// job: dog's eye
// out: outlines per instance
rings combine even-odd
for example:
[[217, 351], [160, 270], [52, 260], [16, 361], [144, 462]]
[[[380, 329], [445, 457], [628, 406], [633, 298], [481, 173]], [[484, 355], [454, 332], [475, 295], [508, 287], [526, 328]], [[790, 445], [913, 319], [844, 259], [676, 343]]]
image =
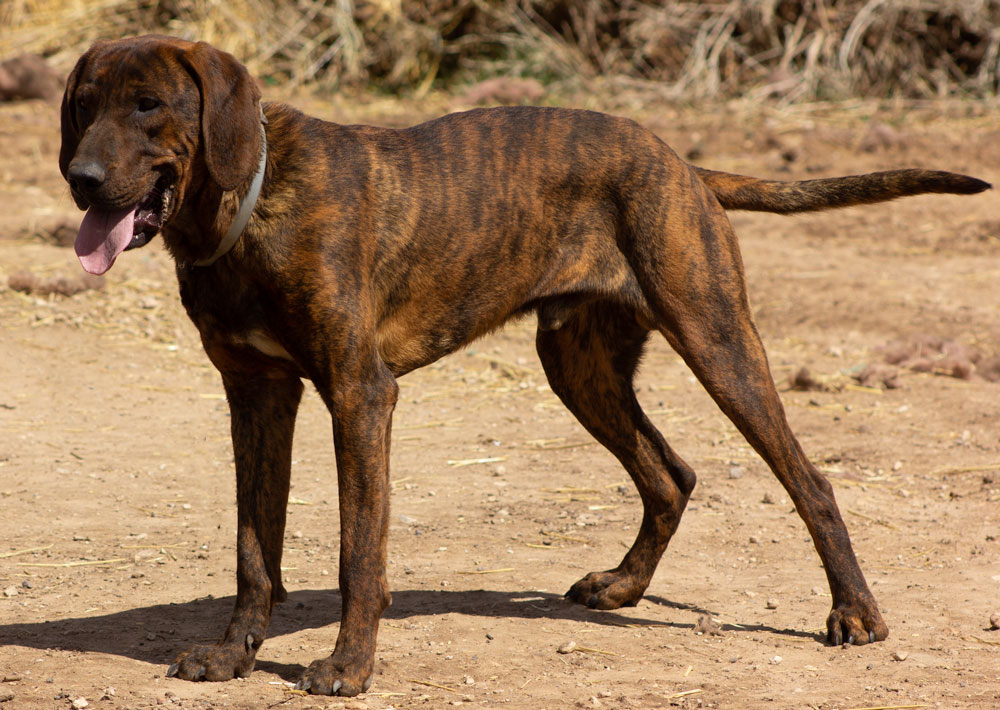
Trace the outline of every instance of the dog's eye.
[[146, 113], [153, 111], [161, 105], [161, 103], [158, 99], [150, 97], [142, 97], [138, 99], [137, 106], [139, 112]]

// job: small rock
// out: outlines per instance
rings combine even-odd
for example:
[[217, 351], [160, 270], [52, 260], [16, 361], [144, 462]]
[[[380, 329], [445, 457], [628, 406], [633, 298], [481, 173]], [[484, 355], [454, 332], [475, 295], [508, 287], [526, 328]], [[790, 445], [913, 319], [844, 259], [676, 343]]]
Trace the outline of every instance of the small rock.
[[355, 700], [347, 703], [343, 706], [344, 710], [369, 710], [369, 705], [362, 701]]
[[2, 682], [9, 683], [18, 682], [22, 680], [22, 676], [18, 674], [9, 674], [2, 677]]
[[769, 493], [765, 493], [761, 501], [764, 504], [773, 504], [776, 502], [773, 498]]
[[300, 539], [304, 537], [304, 535], [302, 531], [295, 531], [292, 533], [292, 537], [296, 539]]
[[21, 583], [21, 587], [27, 589], [32, 589], [33, 587], [33, 583], [29, 580], [23, 580]]
[[150, 632], [145, 635], [146, 640], [151, 641], [155, 641], [157, 637], [155, 632]]
[[772, 610], [778, 608], [778, 600], [774, 598], [769, 598], [766, 602], [766, 608]]
[[475, 683], [475, 679], [470, 676], [466, 676], [464, 679], [464, 683], [467, 685], [474, 685]]
[[15, 696], [13, 692], [8, 690], [0, 690], [0, 704], [14, 699]]
[[413, 525], [417, 523], [417, 521], [415, 518], [405, 515], [400, 515], [398, 520], [404, 524]]
[[567, 654], [572, 653], [575, 649], [577, 645], [575, 641], [569, 640], [558, 647], [557, 652], [561, 654]]
[[776, 665], [780, 664], [783, 660], [781, 656], [780, 655], [776, 655], [769, 660], [769, 664]]
[[723, 636], [725, 635], [720, 626], [709, 614], [704, 614], [699, 616], [694, 629], [696, 633], [701, 633], [705, 635], [716, 636]]
[[1000, 630], [1000, 611], [997, 611], [990, 616], [990, 628], [993, 630]]
[[537, 103], [545, 94], [545, 90], [542, 84], [536, 80], [513, 77], [494, 77], [480, 82], [467, 89], [463, 99], [466, 104], [512, 104]]
[[12, 597], [17, 596], [19, 592], [16, 586], [12, 585], [4, 589], [4, 596], [9, 598]]
[[742, 467], [738, 466], [732, 466], [729, 471], [729, 478], [734, 480], [739, 479], [744, 475], [744, 471]]
[[85, 698], [81, 697], [80, 698], [74, 699], [71, 704], [74, 710], [81, 710], [88, 707], [89, 705], [88, 701]]
[[908, 653], [904, 651], [894, 651], [890, 654], [893, 661], [902, 662], [908, 657]]
[[800, 391], [819, 391], [825, 389], [821, 382], [814, 378], [806, 367], [801, 367], [796, 373], [789, 378], [789, 384], [792, 389]]
[[495, 637], [491, 634], [486, 632], [485, 637], [488, 640], [486, 641], [490, 641], [494, 640]]

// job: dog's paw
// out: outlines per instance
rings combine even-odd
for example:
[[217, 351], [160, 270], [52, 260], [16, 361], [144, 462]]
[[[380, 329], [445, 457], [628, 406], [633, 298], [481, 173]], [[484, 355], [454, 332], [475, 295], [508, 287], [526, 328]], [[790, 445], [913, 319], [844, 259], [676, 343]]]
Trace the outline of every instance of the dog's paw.
[[363, 664], [340, 662], [335, 655], [312, 662], [295, 685], [295, 689], [303, 690], [316, 695], [324, 695], [355, 696], [370, 689], [373, 678], [373, 663]]
[[224, 681], [239, 677], [248, 677], [254, 668], [255, 654], [248, 653], [247, 648], [224, 645], [215, 645], [211, 646], [196, 646], [181, 653], [167, 670], [166, 677], [175, 677], [186, 680], [197, 681]]
[[616, 571], [592, 572], [574, 584], [566, 594], [569, 599], [592, 608], [606, 610], [616, 609], [625, 606], [635, 606], [641, 598], [646, 588], [646, 583], [624, 573]]
[[855, 645], [864, 645], [868, 643], [885, 640], [888, 636], [889, 631], [874, 603], [869, 607], [858, 605], [839, 605], [834, 607], [827, 620], [827, 642], [832, 645], [840, 645], [844, 643]]

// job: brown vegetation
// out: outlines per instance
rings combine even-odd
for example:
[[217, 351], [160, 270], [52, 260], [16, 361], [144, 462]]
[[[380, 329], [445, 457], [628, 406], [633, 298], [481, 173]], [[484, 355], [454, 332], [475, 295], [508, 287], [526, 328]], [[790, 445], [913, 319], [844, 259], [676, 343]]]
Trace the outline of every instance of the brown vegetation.
[[547, 82], [578, 82], [602, 75], [624, 83], [654, 84], [672, 98], [690, 100], [746, 94], [788, 101], [849, 96], [923, 98], [951, 95], [987, 96], [997, 93], [1000, 58], [1000, 0], [941, 0], [917, 3], [900, 0], [779, 0], [679, 2], [624, 0], [449, 0], [377, 2], [373, 0], [233, 0], [229, 2], [82, 0], [69, 6], [59, 0], [21, 0], [0, 6], [0, 24], [9, 29], [0, 40], [0, 57], [31, 50], [69, 63], [94, 40], [156, 31], [206, 41], [236, 54], [257, 75], [275, 83], [327, 87], [368, 82], [394, 91], [425, 91], [435, 81], [464, 83], [497, 75], [534, 77]]

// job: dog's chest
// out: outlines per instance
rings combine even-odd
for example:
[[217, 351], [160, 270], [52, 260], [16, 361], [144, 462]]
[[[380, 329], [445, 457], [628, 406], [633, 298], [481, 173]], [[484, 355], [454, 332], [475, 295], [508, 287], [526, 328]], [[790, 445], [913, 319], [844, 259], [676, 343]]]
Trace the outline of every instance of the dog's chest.
[[287, 369], [287, 365], [296, 365], [296, 361], [273, 332], [265, 305], [267, 298], [244, 282], [240, 282], [240, 287], [226, 283], [224, 278], [214, 278], [205, 271], [198, 269], [178, 269], [178, 278], [181, 300], [189, 316], [199, 330], [205, 350], [215, 365], [222, 371], [252, 367], [259, 367], [267, 362], [274, 364], [284, 363], [280, 369]]

